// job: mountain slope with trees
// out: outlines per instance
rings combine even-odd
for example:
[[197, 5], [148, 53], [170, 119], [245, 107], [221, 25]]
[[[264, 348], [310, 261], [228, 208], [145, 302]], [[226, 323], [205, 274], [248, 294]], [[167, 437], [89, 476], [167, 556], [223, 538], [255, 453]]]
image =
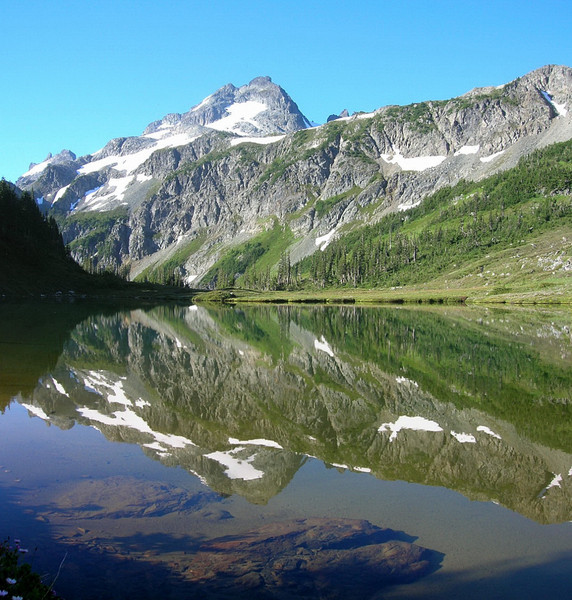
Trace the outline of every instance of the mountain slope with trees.
[[[455, 186], [442, 189], [406, 213], [394, 213], [385, 217], [377, 224], [362, 228], [334, 241], [322, 253], [317, 253], [305, 261], [310, 281], [319, 287], [344, 285], [380, 287], [425, 283], [446, 272], [454, 265], [459, 269], [474, 260], [481, 261], [476, 275], [483, 276], [491, 253], [534, 243], [556, 231], [563, 231], [562, 243], [555, 249], [549, 272], [572, 276], [572, 263], [569, 244], [572, 233], [572, 141], [554, 145], [522, 159], [517, 167], [477, 183], [462, 181]], [[520, 276], [529, 275], [522, 266]]]
[[45, 216], [41, 214], [32, 195], [28, 192], [22, 192], [15, 186], [1, 179], [0, 184], [0, 297], [35, 297], [44, 295], [53, 296], [66, 295], [73, 298], [77, 294], [131, 296], [145, 294], [150, 298], [154, 295], [167, 294], [168, 290], [155, 286], [144, 286], [124, 281], [110, 273], [90, 274], [80, 267], [72, 257], [69, 249], [64, 243], [56, 221], [52, 216]]
[[237, 287], [271, 290], [390, 288], [417, 286], [443, 290], [447, 288], [470, 291], [477, 289], [491, 298], [535, 291], [569, 300], [572, 296], [572, 141], [546, 147], [522, 159], [516, 167], [478, 182], [461, 181], [454, 186], [444, 187], [410, 210], [388, 214], [376, 223], [351, 230], [330, 242], [321, 250], [292, 266], [288, 252], [283, 252], [275, 270], [269, 273], [263, 245], [249, 242], [218, 262], [212, 272], [225, 286], [235, 278]]

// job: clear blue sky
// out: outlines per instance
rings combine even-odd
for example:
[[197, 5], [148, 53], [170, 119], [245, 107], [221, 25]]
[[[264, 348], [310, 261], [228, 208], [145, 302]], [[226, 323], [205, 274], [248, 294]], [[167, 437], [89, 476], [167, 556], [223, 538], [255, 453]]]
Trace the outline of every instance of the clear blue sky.
[[28, 168], [30, 162], [41, 162], [49, 152], [56, 153], [66, 147], [81, 156], [96, 151], [112, 138], [140, 134], [147, 124], [171, 112], [184, 112], [226, 83], [245, 84], [258, 75], [268, 75], [286, 90], [309, 119], [322, 123], [332, 113], [374, 110], [380, 106], [454, 97], [478, 86], [502, 84], [548, 63], [572, 65], [572, 0], [531, 1], [527, 0], [426, 0], [378, 1], [269, 0], [0, 0], [0, 61], [2, 80], [0, 99], [0, 176], [13, 181]]

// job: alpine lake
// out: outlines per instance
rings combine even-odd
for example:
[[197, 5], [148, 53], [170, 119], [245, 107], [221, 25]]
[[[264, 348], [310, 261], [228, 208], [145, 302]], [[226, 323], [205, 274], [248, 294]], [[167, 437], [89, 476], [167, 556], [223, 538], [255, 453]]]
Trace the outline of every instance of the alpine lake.
[[452, 598], [566, 598], [572, 588], [572, 311], [552, 308], [482, 308], [462, 306], [191, 306], [171, 305], [123, 310], [77, 302], [22, 304], [0, 302], [0, 537], [19, 540], [28, 551], [25, 557], [62, 598], [73, 599], [304, 598], [401, 599]]

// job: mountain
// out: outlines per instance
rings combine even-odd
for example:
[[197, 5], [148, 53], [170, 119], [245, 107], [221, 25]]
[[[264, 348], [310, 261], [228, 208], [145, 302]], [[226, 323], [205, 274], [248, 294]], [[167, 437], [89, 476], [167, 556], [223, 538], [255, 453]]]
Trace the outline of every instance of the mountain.
[[[49, 160], [29, 170], [16, 184], [31, 190], [57, 218], [75, 259], [89, 267], [129, 270], [130, 276], [155, 280], [182, 279], [187, 282], [215, 283], [217, 262], [235, 251], [243, 268], [276, 270], [281, 254], [287, 251], [293, 263], [328, 246], [333, 239], [365, 224], [375, 223], [386, 214], [408, 210], [442, 187], [451, 186], [463, 179], [478, 181], [494, 173], [511, 168], [536, 149], [572, 138], [572, 68], [548, 65], [500, 87], [478, 88], [452, 100], [423, 102], [405, 106], [385, 106], [373, 112], [343, 117], [313, 128], [288, 95], [268, 78], [257, 78], [244, 87], [225, 86], [183, 115], [172, 114], [150, 124], [141, 136], [115, 139], [93, 155], [56, 163]], [[244, 254], [256, 257], [246, 264]]]
[[[50, 155], [40, 164], [31, 163], [29, 170], [18, 179], [17, 185], [23, 189], [34, 189], [38, 202], [52, 205], [57, 212], [86, 211], [101, 211], [121, 205], [142, 193], [140, 185], [150, 178], [138, 170], [156, 150], [192, 145], [198, 156], [218, 146], [238, 143], [254, 137], [258, 143], [268, 143], [278, 140], [280, 136], [310, 126], [308, 121], [284, 90], [272, 82], [269, 77], [257, 77], [248, 84], [238, 88], [231, 84], [226, 85], [184, 114], [170, 114], [148, 125], [141, 136], [115, 138], [95, 154], [79, 158], [67, 149], [54, 157]], [[192, 144], [200, 139], [200, 143]]]
[[183, 133], [193, 130], [200, 132], [200, 126], [221, 131], [225, 131], [241, 136], [253, 136], [258, 137], [290, 133], [310, 126], [309, 121], [302, 115], [297, 106], [282, 88], [272, 82], [271, 77], [257, 77], [248, 84], [237, 88], [231, 84], [226, 85], [184, 114], [170, 114], [148, 126], [142, 135], [153, 136], [159, 139], [178, 133]]

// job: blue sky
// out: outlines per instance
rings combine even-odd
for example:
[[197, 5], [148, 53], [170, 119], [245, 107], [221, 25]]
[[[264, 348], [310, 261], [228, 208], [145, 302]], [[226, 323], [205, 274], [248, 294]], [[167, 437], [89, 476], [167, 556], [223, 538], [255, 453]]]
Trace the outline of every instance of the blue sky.
[[548, 63], [572, 65], [572, 0], [533, 1], [491, 0], [374, 1], [272, 0], [86, 0], [0, 0], [3, 28], [0, 37], [0, 62], [3, 83], [0, 98], [0, 176], [13, 181], [27, 170], [30, 162], [41, 162], [49, 152], [56, 153], [67, 147], [79, 156], [97, 151], [111, 138], [141, 134], [147, 124], [171, 112], [185, 112], [227, 82], [241, 85], [260, 75], [268, 75], [286, 90], [309, 119], [320, 123], [341, 109], [371, 111], [381, 106], [455, 97], [477, 86], [502, 84]]

